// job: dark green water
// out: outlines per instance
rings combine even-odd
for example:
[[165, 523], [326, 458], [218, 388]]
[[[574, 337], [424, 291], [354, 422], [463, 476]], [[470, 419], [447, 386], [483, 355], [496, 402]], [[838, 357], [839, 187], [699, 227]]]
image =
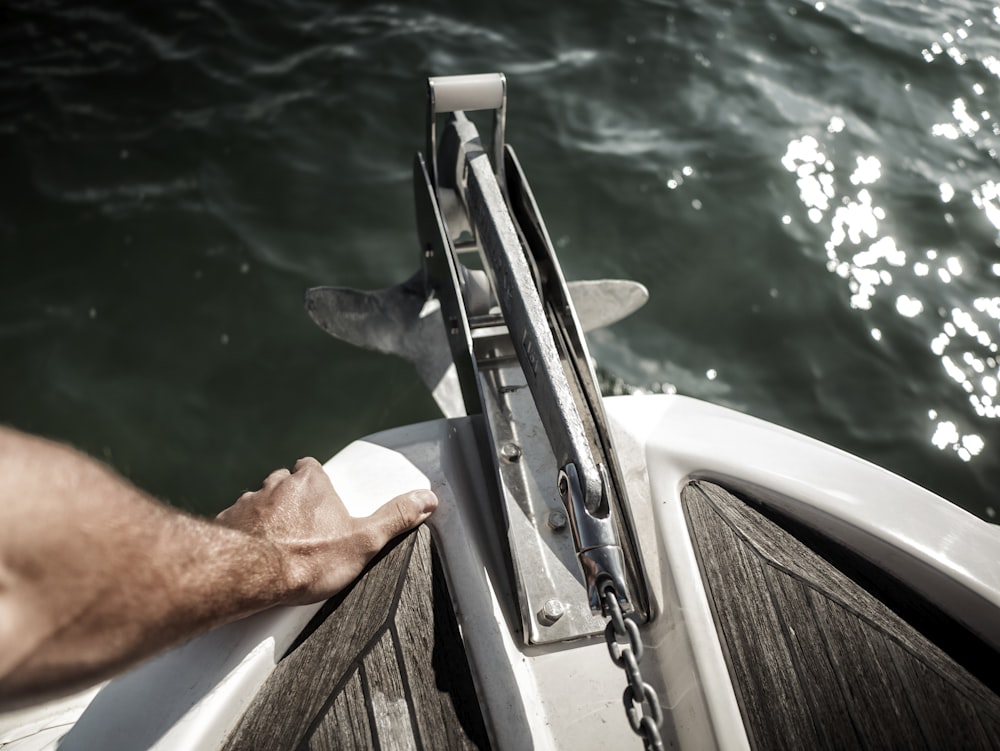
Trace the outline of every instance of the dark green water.
[[307, 453], [326, 458], [357, 436], [436, 415], [433, 403], [407, 365], [334, 342], [313, 326], [302, 310], [302, 290], [325, 282], [375, 289], [404, 279], [417, 265], [410, 179], [411, 154], [423, 145], [425, 76], [502, 69], [509, 80], [508, 140], [517, 148], [570, 278], [630, 277], [650, 287], [651, 303], [632, 319], [594, 337], [591, 346], [614, 392], [677, 390], [772, 420], [871, 459], [993, 520], [1000, 477], [997, 343], [1000, 339], [1000, 12], [987, 2], [656, 2], [543, 4], [256, 2], [223, 0], [188, 3], [7, 2], [0, 17], [0, 421], [73, 442], [106, 459], [142, 486], [179, 505], [208, 513], [222, 507], [273, 469]]

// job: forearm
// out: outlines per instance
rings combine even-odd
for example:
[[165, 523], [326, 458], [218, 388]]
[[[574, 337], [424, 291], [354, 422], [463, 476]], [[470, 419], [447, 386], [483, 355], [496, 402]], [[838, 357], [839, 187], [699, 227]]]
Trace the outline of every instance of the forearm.
[[56, 685], [66, 689], [95, 682], [143, 658], [215, 626], [286, 600], [293, 588], [286, 555], [270, 540], [186, 515], [158, 503], [104, 467], [63, 446], [0, 428], [0, 508], [4, 517], [0, 527], [0, 699], [25, 698]]
[[48, 691], [66, 691], [99, 681], [140, 660], [213, 627], [278, 604], [303, 604], [328, 598], [348, 585], [391, 538], [423, 522], [438, 504], [429, 490], [414, 490], [391, 499], [368, 518], [352, 518], [316, 459], [300, 459], [292, 470], [272, 471], [259, 491], [244, 494], [213, 522], [189, 516], [159, 503], [99, 463], [64, 446], [0, 427], [0, 707], [39, 698]]

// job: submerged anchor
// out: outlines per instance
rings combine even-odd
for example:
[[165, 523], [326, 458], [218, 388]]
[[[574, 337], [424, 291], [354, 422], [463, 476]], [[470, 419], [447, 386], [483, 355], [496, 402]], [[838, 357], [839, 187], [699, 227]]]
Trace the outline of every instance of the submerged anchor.
[[[427, 295], [421, 271], [400, 284], [376, 291], [365, 291], [342, 287], [323, 286], [306, 290], [305, 308], [314, 322], [335, 338], [365, 349], [399, 356], [412, 363], [446, 417], [463, 417], [466, 413], [438, 299]], [[583, 331], [587, 332], [618, 322], [642, 307], [649, 298], [645, 285], [629, 280], [602, 279], [567, 283]], [[490, 298], [489, 284], [484, 271], [463, 269], [464, 291], [470, 313], [489, 313]]]

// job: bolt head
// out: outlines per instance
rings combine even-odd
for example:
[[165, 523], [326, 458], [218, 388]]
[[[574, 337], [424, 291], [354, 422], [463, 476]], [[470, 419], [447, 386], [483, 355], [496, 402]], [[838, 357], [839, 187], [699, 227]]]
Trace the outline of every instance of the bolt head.
[[565, 614], [566, 610], [564, 603], [556, 599], [551, 599], [546, 601], [538, 615], [540, 622], [544, 625], [552, 625], [557, 621]]
[[515, 462], [519, 460], [522, 454], [520, 447], [514, 443], [505, 443], [501, 449], [501, 454], [506, 461], [511, 462]]
[[567, 518], [565, 513], [560, 510], [552, 510], [548, 516], [547, 523], [551, 530], [558, 531], [564, 529], [567, 524]]

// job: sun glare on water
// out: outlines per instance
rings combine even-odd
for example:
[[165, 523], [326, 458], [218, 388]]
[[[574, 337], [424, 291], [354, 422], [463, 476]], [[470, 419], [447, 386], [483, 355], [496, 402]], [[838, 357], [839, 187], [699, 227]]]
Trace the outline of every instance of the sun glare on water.
[[[928, 440], [940, 450], [954, 452], [962, 461], [973, 461], [987, 446], [975, 429], [976, 419], [1000, 419], [998, 351], [1000, 338], [1000, 296], [971, 296], [963, 301], [955, 283], [967, 273], [973, 259], [964, 259], [961, 252], [942, 247], [904, 247], [886, 230], [906, 217], [888, 217], [878, 197], [883, 176], [894, 168], [872, 154], [856, 154], [850, 174], [845, 180], [831, 157], [839, 139], [851, 131], [850, 117], [832, 116], [824, 127], [790, 141], [782, 158], [782, 166], [793, 175], [809, 222], [830, 231], [824, 244], [827, 270], [844, 281], [851, 308], [864, 315], [878, 296], [889, 296], [897, 313], [905, 319], [918, 320], [939, 330], [926, 345], [939, 360], [942, 370], [967, 401], [969, 411], [958, 413], [953, 406], [928, 405]], [[977, 67], [983, 78], [952, 100], [947, 116], [929, 126], [930, 137], [950, 141], [968, 140], [985, 161], [998, 162], [1000, 123], [986, 102], [984, 81], [1000, 77], [1000, 60], [990, 55], [976, 56], [967, 43], [977, 33], [992, 37], [1000, 32], [1000, 7], [991, 18], [979, 21], [967, 19], [920, 53], [928, 64]], [[965, 191], [943, 176], [938, 184], [945, 221], [954, 226], [956, 205], [971, 203], [998, 232], [996, 243], [1000, 247], [1000, 183], [989, 179]], [[882, 342], [882, 330], [874, 326], [870, 332], [874, 340]], [[991, 277], [1000, 277], [1000, 264], [992, 264]], [[787, 225], [792, 219], [786, 214], [781, 221]]]

